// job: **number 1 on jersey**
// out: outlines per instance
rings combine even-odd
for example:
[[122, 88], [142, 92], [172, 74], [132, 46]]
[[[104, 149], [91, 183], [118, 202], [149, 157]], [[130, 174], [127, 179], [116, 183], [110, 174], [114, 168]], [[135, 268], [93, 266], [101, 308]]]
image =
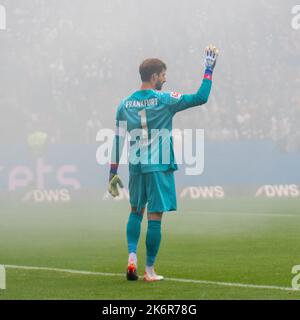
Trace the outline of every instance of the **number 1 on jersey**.
[[138, 114], [141, 118], [141, 124], [143, 131], [142, 129], [143, 134], [142, 139], [144, 143], [149, 144], [147, 143], [146, 143], [148, 139], [148, 129], [147, 124], [146, 111], [147, 110], [143, 109], [142, 110], [138, 112]]

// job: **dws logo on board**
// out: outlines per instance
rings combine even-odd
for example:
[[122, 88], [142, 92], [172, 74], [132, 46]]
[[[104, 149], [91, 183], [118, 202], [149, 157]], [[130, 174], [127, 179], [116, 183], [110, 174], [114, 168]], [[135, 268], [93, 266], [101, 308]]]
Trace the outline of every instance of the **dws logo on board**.
[[225, 197], [225, 193], [223, 187], [221, 186], [191, 186], [182, 190], [180, 194], [180, 198], [199, 199], [221, 199]]
[[283, 185], [279, 184], [281, 185], [264, 185], [258, 188], [256, 192], [255, 197], [279, 198], [286, 197], [299, 197], [300, 195], [299, 187], [297, 185], [293, 184], [287, 184]]
[[31, 201], [35, 203], [43, 203], [45, 202], [50, 203], [65, 202], [69, 202], [71, 199], [71, 197], [68, 189], [46, 190], [36, 189], [29, 192], [24, 196], [23, 201]]

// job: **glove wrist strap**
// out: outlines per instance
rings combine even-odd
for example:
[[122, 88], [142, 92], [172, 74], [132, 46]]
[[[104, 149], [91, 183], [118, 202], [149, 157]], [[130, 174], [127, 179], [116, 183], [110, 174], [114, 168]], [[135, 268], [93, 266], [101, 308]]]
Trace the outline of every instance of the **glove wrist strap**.
[[110, 174], [117, 174], [118, 168], [118, 164], [111, 164], [110, 167]]
[[204, 79], [212, 80], [212, 76], [213, 72], [211, 69], [207, 68], [206, 69], [204, 75]]

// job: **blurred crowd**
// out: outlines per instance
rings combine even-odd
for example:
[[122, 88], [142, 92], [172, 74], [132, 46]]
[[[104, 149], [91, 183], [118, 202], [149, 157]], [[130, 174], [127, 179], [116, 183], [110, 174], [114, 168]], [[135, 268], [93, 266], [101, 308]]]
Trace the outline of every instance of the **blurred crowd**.
[[167, 82], [164, 89], [190, 93], [196, 91], [200, 83], [203, 70], [203, 55], [205, 46], [211, 42], [215, 43], [220, 49], [221, 54], [216, 67], [212, 93], [208, 104], [196, 110], [190, 110], [177, 115], [174, 121], [174, 128], [204, 128], [209, 140], [272, 139], [285, 151], [300, 151], [300, 145], [300, 33], [290, 28], [290, 10], [283, 1], [271, 2], [263, 0], [245, 1], [236, 14], [236, 1], [230, 0], [218, 5], [205, 1], [200, 5], [196, 0], [182, 2], [167, 0], [163, 2], [107, 0], [52, 0], [2, 1], [8, 12], [7, 31], [0, 31], [0, 88], [1, 128], [0, 143], [18, 143], [26, 141], [27, 134], [35, 130], [46, 131], [51, 143], [94, 143], [97, 131], [103, 127], [113, 128], [116, 109], [121, 99], [139, 88], [138, 66], [142, 60], [151, 56], [163, 59], [168, 65]]

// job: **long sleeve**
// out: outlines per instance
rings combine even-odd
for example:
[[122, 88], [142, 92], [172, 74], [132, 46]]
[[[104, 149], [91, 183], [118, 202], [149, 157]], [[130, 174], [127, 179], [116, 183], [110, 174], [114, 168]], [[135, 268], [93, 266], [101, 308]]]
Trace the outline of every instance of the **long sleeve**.
[[120, 107], [117, 112], [116, 121], [116, 127], [115, 134], [113, 142], [111, 157], [110, 170], [110, 174], [117, 174], [118, 169], [123, 149], [126, 135], [126, 127], [124, 127], [124, 123], [121, 118], [120, 113]]
[[165, 104], [167, 104], [169, 109], [171, 113], [175, 114], [176, 113], [187, 109], [193, 107], [205, 104], [208, 100], [210, 94], [212, 83], [212, 81], [208, 79], [203, 79], [201, 86], [195, 94], [185, 94], [181, 95], [176, 93], [170, 93], [169, 98], [166, 99]]

